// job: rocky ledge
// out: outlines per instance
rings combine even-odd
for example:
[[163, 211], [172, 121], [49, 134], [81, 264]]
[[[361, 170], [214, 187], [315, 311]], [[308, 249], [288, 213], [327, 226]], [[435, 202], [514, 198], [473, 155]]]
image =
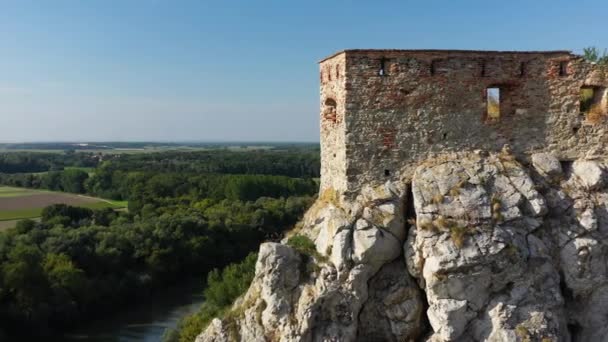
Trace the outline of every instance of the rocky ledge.
[[529, 165], [522, 165], [508, 152], [492, 154], [479, 152], [445, 155], [422, 163], [407, 182], [390, 182], [375, 188], [365, 188], [352, 200], [326, 189], [306, 215], [300, 227], [290, 234], [313, 240], [317, 251], [306, 254], [285, 244], [266, 243], [261, 246], [254, 279], [248, 291], [222, 320], [216, 319], [198, 336], [197, 341], [561, 341], [608, 341], [608, 177], [605, 162], [600, 160], [559, 161], [549, 154], [532, 155]]

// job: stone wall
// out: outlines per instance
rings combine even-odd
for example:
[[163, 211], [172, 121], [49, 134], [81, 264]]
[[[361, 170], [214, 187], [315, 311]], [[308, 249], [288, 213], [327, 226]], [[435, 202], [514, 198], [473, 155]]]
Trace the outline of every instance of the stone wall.
[[346, 179], [344, 176], [346, 172], [345, 127], [345, 100], [346, 96], [345, 83], [345, 56], [341, 55], [333, 58], [325, 62], [321, 67], [320, 79], [321, 87], [321, 108], [320, 112], [321, 150], [321, 188], [325, 189], [330, 187], [342, 191], [346, 190]]
[[[340, 191], [357, 191], [364, 183], [374, 184], [407, 177], [418, 162], [440, 152], [480, 149], [498, 150], [508, 143], [516, 155], [524, 158], [532, 152], [546, 151], [553, 153], [563, 160], [570, 160], [605, 146], [608, 138], [604, 133], [607, 127], [604, 118], [588, 118], [580, 113], [580, 93], [583, 86], [595, 87], [598, 103], [606, 107], [607, 72], [566, 51], [538, 52], [521, 52], [365, 50], [347, 50], [321, 61], [321, 102], [322, 190], [330, 187]], [[490, 119], [487, 114], [487, 88], [500, 88], [500, 119]], [[324, 115], [328, 110], [327, 99], [335, 101], [336, 117]]]

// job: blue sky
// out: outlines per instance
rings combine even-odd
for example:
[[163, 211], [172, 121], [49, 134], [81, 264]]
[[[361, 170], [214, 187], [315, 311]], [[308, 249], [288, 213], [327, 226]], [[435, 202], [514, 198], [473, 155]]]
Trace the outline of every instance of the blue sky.
[[517, 0], [513, 1], [252, 1], [179, 1], [175, 0], [121, 1], [55, 1], [0, 0], [0, 141], [110, 140], [285, 141], [318, 141], [318, 60], [338, 50], [349, 48], [413, 48], [526, 50], [563, 49], [578, 51], [587, 46], [608, 47], [608, 1]]

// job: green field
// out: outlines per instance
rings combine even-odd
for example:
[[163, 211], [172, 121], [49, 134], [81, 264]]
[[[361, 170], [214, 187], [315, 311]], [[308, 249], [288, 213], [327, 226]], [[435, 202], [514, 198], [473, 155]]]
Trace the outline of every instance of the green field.
[[[47, 206], [54, 204], [64, 204], [93, 209], [102, 209], [106, 208], [119, 209], [127, 208], [127, 201], [114, 201], [74, 194], [58, 192], [11, 187], [0, 186], [0, 221], [12, 221], [15, 224], [17, 220], [29, 218], [36, 218], [40, 216], [43, 209]], [[5, 222], [0, 228], [5, 228], [9, 224]]]
[[10, 187], [0, 186], [0, 198], [13, 197], [19, 197], [31, 195], [43, 192], [41, 191], [35, 190], [22, 188]]
[[[0, 221], [8, 221], [40, 217], [42, 212], [43, 208], [29, 208], [27, 209], [23, 209], [4, 211], [0, 210]], [[75, 205], [81, 207], [92, 209], [97, 209], [112, 208], [117, 209], [126, 208], [126, 201], [124, 205], [114, 204], [107, 202], [99, 202], [95, 203], [87, 204]]]

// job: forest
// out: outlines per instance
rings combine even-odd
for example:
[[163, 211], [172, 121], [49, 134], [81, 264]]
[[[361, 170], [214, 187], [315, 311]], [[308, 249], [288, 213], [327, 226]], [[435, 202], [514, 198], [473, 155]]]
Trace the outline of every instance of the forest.
[[[0, 337], [16, 337], [21, 338], [55, 336], [93, 318], [102, 317], [145, 299], [167, 287], [189, 277], [206, 278], [208, 272], [241, 260], [256, 250], [261, 242], [280, 238], [282, 232], [294, 225], [312, 202], [317, 191], [318, 154], [308, 148], [300, 150], [234, 152], [224, 151], [202, 152], [169, 152], [123, 155], [97, 160], [87, 153], [45, 154], [13, 152], [0, 155], [0, 184], [82, 193], [115, 199], [129, 200], [129, 211], [97, 210], [58, 205], [45, 208], [39, 221], [21, 220], [15, 228], [0, 232]], [[78, 167], [90, 167], [86, 171]]]

